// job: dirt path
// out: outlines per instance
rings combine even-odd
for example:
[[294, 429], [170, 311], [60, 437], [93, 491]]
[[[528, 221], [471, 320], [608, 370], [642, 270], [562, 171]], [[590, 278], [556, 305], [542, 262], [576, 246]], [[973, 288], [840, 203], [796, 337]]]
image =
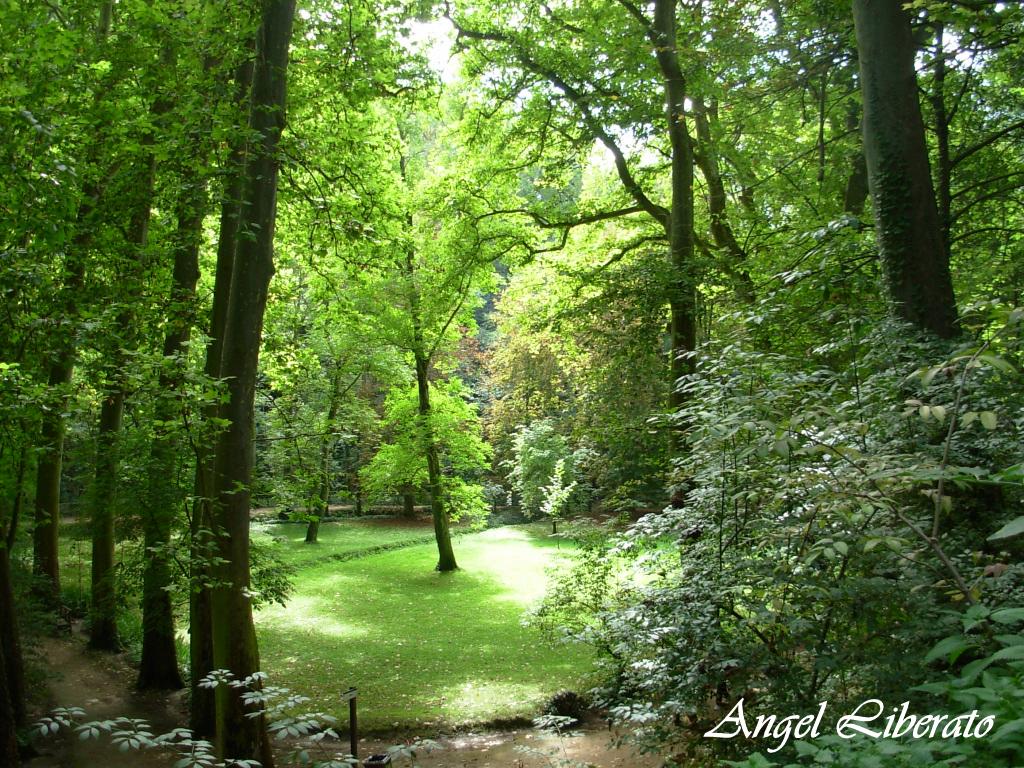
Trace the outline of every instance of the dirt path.
[[[442, 749], [425, 755], [417, 755], [416, 764], [422, 768], [553, 768], [564, 765], [563, 760], [603, 768], [659, 768], [663, 761], [653, 756], [639, 756], [628, 747], [613, 748], [608, 745], [613, 734], [604, 729], [589, 729], [575, 735], [559, 737], [535, 730], [519, 730], [500, 732], [474, 733], [438, 739]], [[387, 741], [369, 740], [360, 744], [360, 757], [365, 758], [374, 753], [386, 751]], [[395, 764], [396, 768], [403, 768], [411, 763], [407, 760], [398, 760]]]
[[[71, 638], [42, 638], [39, 650], [53, 674], [49, 682], [52, 707], [79, 707], [86, 710], [86, 720], [101, 720], [121, 717], [140, 718], [148, 721], [158, 733], [168, 730], [185, 721], [181, 694], [141, 694], [134, 690], [134, 674], [125, 657], [90, 651], [86, 648], [85, 639], [76, 632]], [[35, 744], [40, 755], [28, 763], [31, 768], [162, 768], [173, 764], [173, 756], [150, 751], [135, 751], [121, 752], [110, 744], [109, 737], [103, 736], [98, 740], [81, 741], [75, 734], [65, 734], [49, 739], [36, 739]]]
[[[82, 707], [91, 721], [125, 717], [145, 719], [152, 725], [154, 733], [163, 733], [188, 721], [182, 694], [142, 694], [134, 690], [135, 673], [125, 657], [89, 651], [82, 636], [77, 633], [70, 638], [43, 638], [39, 651], [54, 673], [49, 683], [52, 707]], [[416, 758], [420, 768], [550, 768], [564, 758], [603, 768], [658, 768], [662, 760], [649, 756], [638, 756], [628, 748], [610, 748], [611, 732], [601, 728], [594, 728], [562, 738], [534, 730], [471, 733], [437, 738], [443, 749]], [[121, 752], [110, 744], [108, 737], [82, 742], [73, 734], [35, 741], [40, 755], [27, 764], [32, 768], [170, 768], [177, 756], [152, 750]], [[396, 740], [385, 737], [360, 740], [360, 757], [386, 751]], [[278, 766], [287, 766], [286, 749], [281, 750]], [[394, 768], [410, 765], [408, 759], [397, 759]], [[347, 752], [347, 739], [337, 746]]]

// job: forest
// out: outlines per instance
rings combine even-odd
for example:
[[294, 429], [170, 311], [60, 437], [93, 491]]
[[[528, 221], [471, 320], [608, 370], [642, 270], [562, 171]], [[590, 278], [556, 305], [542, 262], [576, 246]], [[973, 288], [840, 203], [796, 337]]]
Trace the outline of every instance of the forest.
[[0, 767], [490, 766], [573, 768], [1022, 766], [1024, 744], [1024, 5], [1006, 0], [5, 0], [0, 18]]

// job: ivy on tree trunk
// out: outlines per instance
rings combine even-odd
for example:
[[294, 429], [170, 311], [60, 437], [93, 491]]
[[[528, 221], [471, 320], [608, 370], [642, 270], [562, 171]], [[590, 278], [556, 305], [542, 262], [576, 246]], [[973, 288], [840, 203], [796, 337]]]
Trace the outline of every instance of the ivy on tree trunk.
[[853, 9], [859, 59], [863, 112], [864, 149], [875, 213], [877, 238], [887, 293], [897, 316], [923, 330], [947, 339], [957, 334], [957, 308], [928, 159], [924, 127], [918, 96], [914, 62], [916, 51], [909, 15], [899, 0], [854, 0]]

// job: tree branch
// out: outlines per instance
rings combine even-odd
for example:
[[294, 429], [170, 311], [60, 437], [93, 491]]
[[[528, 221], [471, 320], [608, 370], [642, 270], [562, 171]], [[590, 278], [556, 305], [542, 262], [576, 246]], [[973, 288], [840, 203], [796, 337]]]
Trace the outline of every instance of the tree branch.
[[972, 155], [984, 148], [998, 141], [1007, 135], [1023, 128], [1024, 128], [1024, 120], [1020, 120], [999, 130], [977, 143], [960, 151], [957, 155], [954, 156], [951, 162], [952, 167], [956, 167], [960, 163]]
[[590, 224], [621, 217], [644, 211], [639, 205], [582, 215], [573, 220], [552, 221], [538, 213], [526, 208], [500, 209], [493, 210], [476, 217], [475, 221], [480, 221], [491, 216], [516, 214], [531, 217], [537, 226], [547, 229], [571, 229], [575, 227]]
[[509, 47], [514, 57], [522, 67], [542, 77], [562, 93], [577, 109], [591, 135], [609, 150], [613, 156], [618, 176], [629, 195], [635, 200], [640, 209], [646, 212], [667, 229], [670, 217], [668, 209], [652, 201], [643, 190], [633, 175], [623, 152], [606, 128], [595, 116], [589, 105], [587, 95], [567, 82], [564, 78], [529, 55], [510, 34], [495, 32], [486, 32], [466, 28], [452, 16], [451, 10], [448, 6], [445, 10], [445, 16], [455, 27], [458, 39], [464, 37], [473, 40], [496, 42]]
[[976, 206], [1007, 193], [1011, 193], [1021, 188], [1019, 185], [1011, 185], [994, 190], [986, 194], [980, 196], [968, 202], [955, 213], [951, 217], [952, 222], [955, 223], [969, 211]]
[[1024, 170], [1016, 170], [1001, 175], [988, 178], [962, 187], [950, 196], [954, 199], [974, 189], [1008, 179], [1017, 176], [1024, 175]]

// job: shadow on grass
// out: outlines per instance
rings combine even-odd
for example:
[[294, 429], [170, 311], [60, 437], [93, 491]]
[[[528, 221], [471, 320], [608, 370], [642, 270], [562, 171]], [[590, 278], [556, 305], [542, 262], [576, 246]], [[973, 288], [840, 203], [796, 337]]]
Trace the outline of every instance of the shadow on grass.
[[345, 562], [325, 563], [302, 570], [296, 578], [296, 596], [286, 608], [267, 608], [257, 616], [264, 667], [275, 682], [311, 697], [316, 707], [340, 715], [339, 692], [352, 684], [360, 688], [360, 717], [365, 729], [388, 730], [425, 724], [457, 724], [515, 719], [532, 715], [545, 697], [559, 688], [576, 687], [590, 666], [591, 657], [583, 648], [549, 646], [538, 631], [521, 625], [524, 610], [543, 595], [546, 567], [558, 561], [558, 554], [522, 530], [502, 530], [463, 537], [456, 549], [462, 570], [442, 575], [432, 570], [437, 553], [432, 546], [415, 547]]

